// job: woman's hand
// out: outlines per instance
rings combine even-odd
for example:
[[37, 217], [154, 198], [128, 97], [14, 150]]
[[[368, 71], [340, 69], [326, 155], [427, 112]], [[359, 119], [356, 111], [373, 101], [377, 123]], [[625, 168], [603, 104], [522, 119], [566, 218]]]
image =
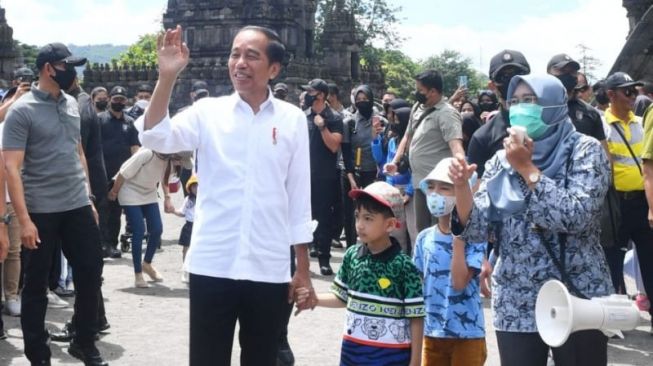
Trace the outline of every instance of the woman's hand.
[[523, 176], [525, 172], [531, 172], [535, 166], [532, 161], [533, 149], [533, 140], [527, 137], [524, 138], [524, 142], [520, 143], [517, 135], [514, 130], [509, 129], [509, 136], [504, 139], [504, 146], [506, 153], [506, 157], [512, 168]]

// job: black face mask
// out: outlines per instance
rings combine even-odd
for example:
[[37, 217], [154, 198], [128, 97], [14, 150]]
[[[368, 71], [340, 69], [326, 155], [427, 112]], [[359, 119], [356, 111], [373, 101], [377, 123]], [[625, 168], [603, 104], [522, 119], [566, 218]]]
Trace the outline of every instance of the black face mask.
[[108, 105], [108, 101], [97, 101], [95, 104], [96, 109], [97, 109], [101, 111], [105, 111], [106, 110]]
[[569, 74], [562, 74], [564, 75], [560, 75], [556, 76], [562, 83], [568, 92], [573, 91], [577, 84], [577, 77]]
[[63, 71], [55, 68], [56, 75], [50, 77], [59, 85], [60, 89], [65, 91], [69, 89], [72, 85], [77, 75], [76, 71], [74, 67], [65, 67], [67, 68]]
[[363, 117], [368, 118], [370, 118], [372, 114], [373, 110], [373, 106], [372, 102], [368, 101], [363, 101], [359, 102], [356, 102], [355, 105], [357, 109]]
[[314, 95], [306, 94], [304, 98], [304, 108], [311, 108], [313, 104], [317, 98], [317, 95]]
[[414, 96], [417, 102], [421, 103], [419, 104], [424, 104], [427, 100], [427, 99], [426, 95], [418, 91], [415, 91]]
[[125, 104], [121, 103], [113, 103], [112, 101], [111, 106], [112, 111], [117, 112], [121, 112], [124, 110], [125, 106]]
[[496, 110], [497, 110], [498, 106], [497, 103], [491, 102], [485, 102], [479, 104], [479, 108], [481, 112], [490, 112]]

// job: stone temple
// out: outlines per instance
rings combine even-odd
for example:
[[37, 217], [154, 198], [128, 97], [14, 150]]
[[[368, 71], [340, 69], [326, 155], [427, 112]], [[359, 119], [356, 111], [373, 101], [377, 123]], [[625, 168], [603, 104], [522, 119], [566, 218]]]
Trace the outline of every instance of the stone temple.
[[13, 35], [13, 30], [7, 23], [5, 16], [5, 9], [0, 6], [0, 79], [3, 79], [7, 81], [11, 80], [13, 72], [20, 63], [22, 59], [14, 44]]
[[626, 72], [635, 79], [642, 80], [653, 81], [653, 0], [623, 0], [623, 5], [627, 10], [627, 15], [630, 28], [626, 43], [612, 68], [611, 72], [622, 71]]
[[[348, 92], [355, 84], [368, 83], [379, 93], [384, 87], [384, 79], [380, 70], [360, 66], [359, 55], [362, 45], [356, 35], [353, 15], [346, 8], [344, 0], [335, 1], [333, 10], [325, 20], [324, 45], [324, 57], [315, 55], [315, 37], [317, 0], [169, 0], [167, 9], [163, 16], [163, 27], [172, 28], [179, 24], [186, 30], [184, 36], [190, 50], [190, 63], [176, 84], [171, 107], [173, 111], [188, 104], [191, 85], [198, 80], [207, 81], [212, 95], [224, 95], [232, 92], [227, 69], [227, 63], [232, 39], [239, 29], [246, 25], [257, 25], [269, 27], [277, 31], [287, 48], [288, 53], [283, 72], [275, 82], [283, 81], [290, 86], [290, 97], [294, 102], [300, 92], [298, 86], [306, 83], [313, 78], [321, 78], [340, 86], [343, 102], [348, 102]], [[122, 68], [108, 65], [88, 65], [84, 75], [84, 85], [87, 90], [99, 85], [110, 87], [119, 83], [134, 93], [138, 84], [145, 82], [155, 83], [156, 71], [152, 66], [130, 65]]]

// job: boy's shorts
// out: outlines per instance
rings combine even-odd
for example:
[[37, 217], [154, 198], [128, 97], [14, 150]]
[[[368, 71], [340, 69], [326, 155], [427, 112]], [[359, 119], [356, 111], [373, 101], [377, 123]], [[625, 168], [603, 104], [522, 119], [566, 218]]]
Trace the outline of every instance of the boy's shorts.
[[375, 366], [398, 365], [409, 365], [411, 354], [411, 348], [387, 348], [365, 345], [346, 340], [343, 340], [342, 344], [340, 366]]
[[422, 362], [422, 366], [446, 365], [457, 366], [481, 366], [485, 363], [487, 356], [487, 351], [485, 339], [483, 338], [470, 339], [436, 338], [425, 336], [423, 339]]

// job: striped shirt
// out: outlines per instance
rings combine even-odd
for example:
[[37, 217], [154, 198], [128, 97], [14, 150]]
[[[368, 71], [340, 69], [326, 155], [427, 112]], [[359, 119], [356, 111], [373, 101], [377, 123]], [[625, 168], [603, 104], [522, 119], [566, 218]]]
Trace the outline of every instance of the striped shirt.
[[[614, 184], [617, 191], [627, 192], [644, 190], [644, 184], [642, 174], [638, 165], [642, 165], [641, 156], [643, 149], [644, 131], [640, 119], [636, 117], [632, 111], [629, 114], [628, 121], [623, 121], [613, 114], [609, 108], [605, 112], [606, 122], [611, 126], [610, 133], [607, 137], [609, 150], [613, 160], [613, 164]], [[634, 153], [635, 157], [630, 153], [627, 145], [624, 141], [617, 129], [623, 134]]]

